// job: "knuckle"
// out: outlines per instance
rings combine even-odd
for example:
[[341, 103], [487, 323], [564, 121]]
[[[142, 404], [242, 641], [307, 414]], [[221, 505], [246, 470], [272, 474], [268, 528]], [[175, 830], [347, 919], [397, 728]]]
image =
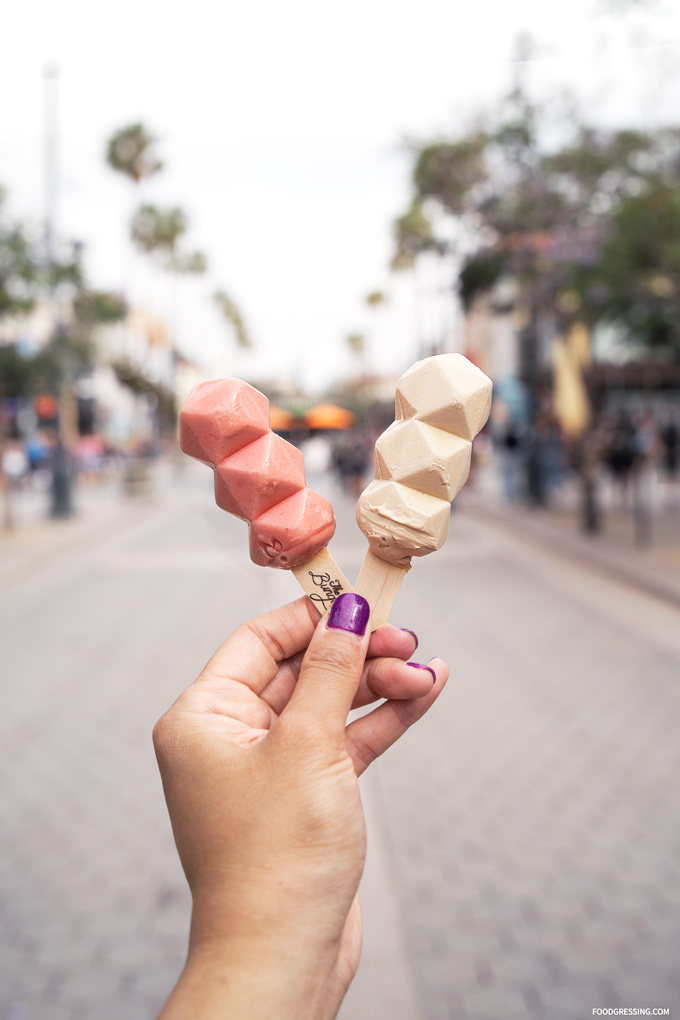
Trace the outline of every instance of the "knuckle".
[[152, 733], [153, 746], [158, 759], [160, 760], [166, 758], [176, 741], [176, 729], [172, 709], [170, 709], [160, 717], [154, 726]]
[[362, 771], [366, 769], [378, 757], [381, 752], [369, 740], [359, 737], [354, 739], [353, 747], [355, 760], [362, 766]]
[[393, 687], [393, 675], [392, 660], [388, 660], [384, 658], [375, 658], [367, 661], [365, 671], [366, 681], [370, 689], [377, 693], [385, 690], [390, 691]]
[[358, 650], [347, 643], [326, 642], [317, 648], [310, 648], [304, 664], [308, 671], [316, 671], [333, 675], [340, 678], [356, 672], [359, 664]]

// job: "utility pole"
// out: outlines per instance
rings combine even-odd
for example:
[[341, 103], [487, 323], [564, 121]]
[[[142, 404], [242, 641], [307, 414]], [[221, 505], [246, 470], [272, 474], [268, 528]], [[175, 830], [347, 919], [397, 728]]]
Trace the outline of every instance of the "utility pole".
[[53, 64], [45, 64], [43, 71], [44, 137], [45, 208], [45, 218], [44, 235], [46, 262], [51, 267], [55, 258], [55, 240], [57, 228], [58, 204], [58, 94], [59, 68]]
[[[58, 94], [59, 68], [53, 64], [46, 64], [43, 71], [45, 208], [45, 223], [44, 232], [45, 260], [48, 276], [48, 301], [50, 306], [52, 339], [62, 331], [51, 274], [57, 258], [59, 176], [58, 178]], [[73, 514], [72, 488], [72, 473], [67, 442], [73, 438], [76, 414], [71, 366], [68, 362], [68, 356], [64, 351], [63, 379], [59, 396], [58, 429], [52, 456], [52, 477], [50, 515], [54, 518], [66, 518]]]

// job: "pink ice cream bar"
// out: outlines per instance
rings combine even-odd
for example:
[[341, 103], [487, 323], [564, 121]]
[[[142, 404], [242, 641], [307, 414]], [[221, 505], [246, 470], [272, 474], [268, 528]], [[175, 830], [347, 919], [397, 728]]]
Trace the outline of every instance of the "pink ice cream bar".
[[302, 453], [270, 429], [268, 400], [263, 394], [242, 380], [225, 379], [202, 382], [192, 390], [180, 414], [180, 446], [185, 453], [211, 466], [215, 476], [215, 498], [219, 507], [249, 522], [251, 559], [257, 564], [291, 570], [319, 606], [318, 578], [337, 595], [351, 588], [325, 547], [335, 532], [335, 520], [331, 504], [306, 486]]
[[[275, 433], [269, 432], [218, 463], [215, 468], [215, 498], [219, 507], [249, 522], [284, 501], [305, 487], [304, 460], [300, 451]], [[332, 522], [334, 518], [330, 504], [326, 504]]]
[[180, 445], [183, 452], [213, 467], [218, 463], [269, 432], [269, 402], [263, 394], [239, 379], [206, 380], [193, 388], [180, 414]]
[[310, 489], [306, 487], [287, 499], [277, 504], [250, 523], [250, 547], [251, 559], [258, 564], [282, 568], [296, 567], [311, 560], [332, 539], [335, 529], [335, 519], [329, 503]]

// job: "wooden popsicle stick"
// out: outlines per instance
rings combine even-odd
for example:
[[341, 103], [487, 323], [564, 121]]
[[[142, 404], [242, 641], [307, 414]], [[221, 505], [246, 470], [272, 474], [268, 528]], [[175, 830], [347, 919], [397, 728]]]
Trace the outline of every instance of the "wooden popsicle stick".
[[352, 587], [338, 566], [325, 546], [311, 560], [290, 569], [319, 612], [323, 615], [328, 611], [338, 595], [353, 591]]
[[370, 624], [372, 632], [387, 622], [402, 581], [411, 566], [400, 567], [378, 557], [369, 549], [366, 554], [354, 591], [367, 599], [371, 610]]

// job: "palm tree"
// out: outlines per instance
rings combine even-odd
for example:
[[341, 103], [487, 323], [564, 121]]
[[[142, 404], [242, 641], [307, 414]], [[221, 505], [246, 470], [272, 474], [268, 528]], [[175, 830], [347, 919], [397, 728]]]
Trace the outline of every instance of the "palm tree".
[[[120, 128], [111, 134], [106, 145], [106, 162], [111, 169], [127, 178], [133, 185], [134, 202], [132, 209], [138, 202], [142, 184], [163, 169], [163, 164], [156, 154], [157, 138], [140, 121]], [[135, 273], [134, 261], [128, 259], [125, 271], [125, 291], [131, 291]]]
[[414, 289], [414, 321], [417, 345], [420, 351], [424, 354], [426, 335], [426, 310], [423, 295], [422, 281], [418, 273], [418, 266], [422, 261], [421, 257], [426, 253], [434, 253], [440, 256], [446, 253], [446, 247], [435, 235], [432, 224], [423, 207], [422, 201], [416, 199], [404, 215], [395, 221], [393, 229], [395, 247], [391, 267], [393, 272], [411, 271]]
[[173, 349], [172, 356], [173, 392], [175, 388], [177, 357], [177, 320], [178, 276], [183, 275], [199, 275], [207, 270], [207, 261], [204, 254], [198, 250], [187, 252], [181, 251], [180, 244], [188, 228], [188, 220], [183, 210], [178, 206], [162, 208], [149, 204], [144, 204], [138, 209], [133, 218], [131, 226], [131, 239], [139, 251], [156, 261], [162, 270], [169, 273], [171, 277], [170, 319]]
[[358, 333], [354, 333], [347, 336], [346, 341], [347, 345], [353, 354], [359, 357], [364, 354], [365, 346], [365, 339], [363, 335]]
[[220, 289], [213, 294], [213, 299], [227, 324], [231, 327], [235, 336], [237, 348], [244, 350], [252, 349], [253, 344], [242, 316], [240, 310], [237, 305], [224, 290]]
[[142, 123], [138, 122], [119, 129], [110, 136], [107, 145], [106, 159], [108, 164], [114, 171], [122, 173], [137, 185], [160, 171], [164, 165], [158, 158], [154, 149], [157, 139], [145, 127]]
[[380, 327], [381, 319], [380, 310], [388, 301], [386, 293], [380, 290], [374, 290], [367, 294], [365, 298], [365, 303], [371, 312], [371, 317], [375, 327], [374, 336], [372, 345], [373, 351], [373, 361], [380, 358], [383, 354], [381, 333], [383, 332]]
[[131, 238], [136, 247], [143, 253], [155, 258], [160, 264], [162, 268], [176, 274], [200, 274], [206, 271], [207, 264], [204, 254], [198, 251], [186, 253], [179, 250], [179, 243], [189, 229], [186, 215], [180, 207], [161, 208], [150, 204], [145, 204], [140, 207], [133, 217], [131, 228]]

